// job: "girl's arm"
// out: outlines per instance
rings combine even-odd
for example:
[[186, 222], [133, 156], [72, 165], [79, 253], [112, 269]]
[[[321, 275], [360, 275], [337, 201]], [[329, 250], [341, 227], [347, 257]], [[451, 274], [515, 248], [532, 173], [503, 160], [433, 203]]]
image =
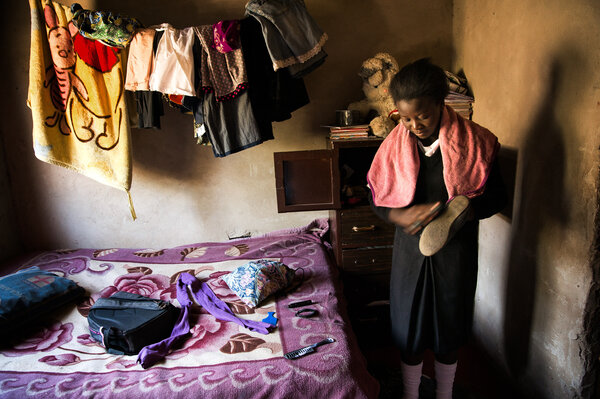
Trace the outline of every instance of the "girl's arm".
[[479, 219], [484, 219], [490, 217], [499, 212], [507, 205], [508, 199], [506, 187], [501, 174], [497, 157], [492, 166], [492, 169], [485, 186], [483, 194], [470, 200], [470, 204], [474, 214], [474, 218]]

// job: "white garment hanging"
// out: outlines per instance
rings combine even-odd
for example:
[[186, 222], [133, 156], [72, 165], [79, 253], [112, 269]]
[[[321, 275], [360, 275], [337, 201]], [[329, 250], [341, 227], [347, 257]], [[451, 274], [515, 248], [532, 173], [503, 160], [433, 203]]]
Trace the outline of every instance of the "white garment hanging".
[[164, 22], [157, 30], [165, 30], [158, 44], [154, 60], [154, 63], [149, 85], [151, 91], [157, 91], [162, 93], [175, 95], [196, 96], [195, 82], [194, 77], [194, 62], [193, 49], [195, 34], [192, 27], [181, 29], [176, 29]]

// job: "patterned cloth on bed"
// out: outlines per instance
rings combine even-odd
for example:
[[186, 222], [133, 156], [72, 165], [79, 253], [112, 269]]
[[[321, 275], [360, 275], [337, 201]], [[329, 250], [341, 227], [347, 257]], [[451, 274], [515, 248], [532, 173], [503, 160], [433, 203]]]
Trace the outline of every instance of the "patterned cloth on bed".
[[[89, 297], [85, 302], [64, 310], [42, 329], [19, 342], [0, 350], [0, 398], [48, 397], [77, 398], [83, 397], [106, 398], [222, 398], [226, 397], [255, 398], [364, 398], [377, 397], [379, 386], [369, 374], [346, 319], [345, 310], [338, 300], [341, 294], [336, 270], [330, 265], [328, 247], [321, 239], [328, 229], [327, 220], [319, 219], [305, 227], [274, 232], [260, 237], [217, 243], [202, 243], [166, 249], [139, 250], [125, 249], [86, 249], [45, 252], [26, 262], [22, 267], [36, 266], [71, 279], [87, 290]], [[170, 301], [176, 304], [176, 279], [181, 272], [187, 272], [208, 283], [216, 295], [228, 304], [237, 316], [252, 320], [262, 320], [272, 311], [279, 320], [276, 329], [268, 335], [252, 332], [233, 322], [220, 321], [198, 306], [193, 308], [191, 335], [161, 362], [146, 370], [136, 363], [136, 356], [110, 355], [90, 337], [86, 316], [90, 306], [100, 297], [107, 297], [117, 291], [125, 291]], [[269, 298], [257, 308], [249, 308], [230, 290], [220, 277], [246, 263], [250, 259], [269, 259], [279, 261], [294, 269], [303, 268], [304, 281], [298, 288], [284, 296]], [[293, 316], [296, 309], [288, 309], [287, 303], [312, 299], [320, 315], [308, 319]], [[316, 352], [296, 360], [282, 358], [285, 353], [320, 341], [331, 336], [336, 342], [318, 348]]]

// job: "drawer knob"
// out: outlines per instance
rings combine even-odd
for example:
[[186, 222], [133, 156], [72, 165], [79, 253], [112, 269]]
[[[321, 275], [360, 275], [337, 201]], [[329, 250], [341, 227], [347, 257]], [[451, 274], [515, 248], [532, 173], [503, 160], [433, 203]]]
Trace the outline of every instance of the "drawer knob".
[[352, 231], [356, 232], [373, 231], [375, 230], [375, 225], [371, 225], [367, 226], [354, 226], [352, 227]]

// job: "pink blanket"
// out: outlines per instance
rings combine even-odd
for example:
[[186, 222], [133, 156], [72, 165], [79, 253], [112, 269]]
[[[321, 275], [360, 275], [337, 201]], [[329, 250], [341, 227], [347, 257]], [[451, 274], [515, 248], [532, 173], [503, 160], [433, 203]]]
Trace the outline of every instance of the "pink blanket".
[[[476, 197], [482, 193], [494, 160], [500, 146], [496, 136], [485, 128], [460, 116], [450, 107], [446, 106], [443, 111], [439, 135], [445, 185], [450, 199], [458, 195], [465, 195], [470, 198]], [[375, 156], [367, 176], [375, 205], [393, 208], [409, 206], [414, 197], [420, 163], [416, 136], [411, 133], [400, 123], [384, 140]]]
[[[360, 351], [347, 318], [338, 272], [330, 261], [329, 244], [323, 239], [329, 228], [327, 219], [319, 219], [307, 226], [274, 232], [267, 235], [223, 242], [204, 242], [169, 248], [147, 249], [110, 248], [96, 249], [67, 249], [45, 252], [21, 263], [22, 267], [37, 266], [75, 281], [90, 294], [81, 304], [68, 306], [52, 315], [49, 322], [19, 342], [0, 346], [0, 399], [35, 397], [39, 399], [54, 398], [71, 399], [88, 398], [103, 399], [198, 398], [209, 399], [232, 398], [290, 398], [373, 399], [378, 397], [379, 384], [367, 371], [365, 359]], [[272, 311], [278, 319], [277, 328], [267, 335], [247, 329], [229, 320], [219, 320], [199, 305], [190, 305], [191, 330], [184, 340], [163, 360], [146, 370], [136, 363], [136, 356], [108, 354], [102, 346], [90, 337], [87, 315], [90, 307], [99, 297], [106, 297], [119, 290], [174, 302], [176, 306], [176, 281], [183, 271], [202, 281], [240, 318], [261, 321]], [[253, 259], [278, 260], [293, 269], [301, 269], [302, 282], [297, 288], [282, 295], [269, 297], [257, 307], [249, 308], [220, 277]], [[295, 360], [283, 358], [285, 353], [320, 341], [329, 337], [336, 339], [334, 343], [318, 347], [316, 352]], [[290, 303], [311, 299], [316, 303], [312, 306], [319, 314], [310, 318], [295, 317], [296, 309], [287, 308]]]

